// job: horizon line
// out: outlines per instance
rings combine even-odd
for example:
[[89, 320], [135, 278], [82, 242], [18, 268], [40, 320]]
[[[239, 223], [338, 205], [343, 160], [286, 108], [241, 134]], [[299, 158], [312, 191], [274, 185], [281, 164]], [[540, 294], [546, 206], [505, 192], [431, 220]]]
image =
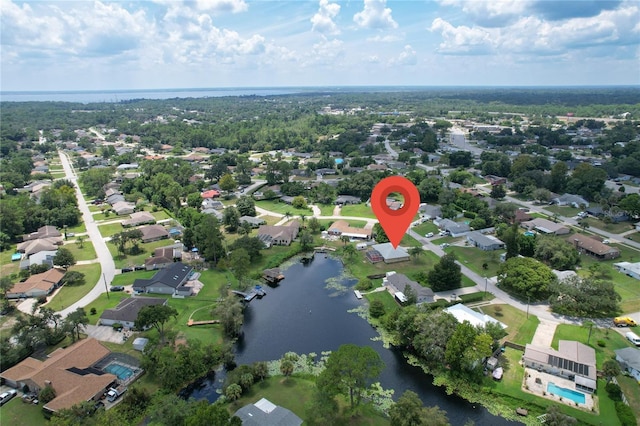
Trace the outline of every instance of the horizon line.
[[636, 84], [600, 84], [578, 85], [554, 84], [532, 85], [330, 85], [308, 86], [240, 86], [210, 87], [174, 87], [111, 89], [69, 89], [47, 90], [0, 90], [0, 94], [62, 93], [100, 93], [171, 91], [209, 91], [254, 90], [299, 89], [329, 89], [336, 90], [340, 89], [389, 88], [420, 89], [457, 89], [461, 88], [472, 89], [498, 89], [567, 88], [640, 88], [640, 83]]

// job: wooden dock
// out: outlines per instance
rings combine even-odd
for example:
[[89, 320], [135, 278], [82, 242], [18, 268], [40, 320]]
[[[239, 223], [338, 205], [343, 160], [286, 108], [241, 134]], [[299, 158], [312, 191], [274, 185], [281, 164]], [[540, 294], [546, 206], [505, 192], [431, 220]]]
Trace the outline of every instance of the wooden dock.
[[264, 270], [262, 276], [268, 283], [272, 284], [276, 284], [280, 281], [284, 279], [285, 277], [281, 272], [279, 268], [271, 268], [273, 269], [268, 269]]
[[362, 295], [360, 291], [358, 290], [354, 290], [354, 293], [357, 299], [362, 299], [363, 296]]
[[332, 247], [322, 246], [320, 247], [316, 247], [314, 248], [315, 252], [320, 253], [325, 253], [328, 251], [335, 252], [336, 250], [336, 249]]
[[187, 324], [189, 327], [193, 326], [211, 324], [219, 324], [220, 322], [220, 320], [216, 320], [200, 321], [195, 321], [191, 319], [189, 319]]

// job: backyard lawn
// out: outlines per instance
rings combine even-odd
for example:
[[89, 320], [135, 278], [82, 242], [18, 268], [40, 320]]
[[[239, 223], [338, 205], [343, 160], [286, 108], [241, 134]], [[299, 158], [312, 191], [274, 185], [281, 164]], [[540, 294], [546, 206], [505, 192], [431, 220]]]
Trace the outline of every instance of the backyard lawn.
[[[113, 308], [119, 304], [122, 300], [130, 297], [130, 294], [123, 292], [110, 292], [109, 294], [105, 293], [101, 294], [98, 298], [93, 301], [86, 306], [85, 305], [85, 310], [89, 319], [89, 324], [97, 324], [98, 320], [104, 311], [104, 310]], [[92, 308], [96, 308], [96, 314], [92, 316], [90, 312]]]
[[2, 425], [24, 425], [37, 426], [49, 424], [49, 421], [44, 418], [42, 404], [36, 405], [23, 403], [19, 395], [17, 396], [0, 408], [0, 417]]
[[401, 308], [398, 303], [395, 299], [389, 292], [385, 290], [385, 291], [374, 292], [363, 295], [370, 303], [375, 300], [377, 300], [383, 303], [385, 310], [385, 316]]
[[369, 275], [381, 274], [391, 271], [398, 271], [410, 277], [414, 276], [420, 272], [426, 272], [433, 268], [433, 265], [439, 261], [439, 257], [430, 251], [426, 251], [418, 258], [403, 262], [391, 264], [386, 264], [383, 262], [372, 264], [367, 260], [363, 252], [358, 252], [354, 259], [345, 264], [353, 276], [359, 279], [365, 279]]
[[428, 221], [429, 222], [423, 222], [422, 224], [412, 227], [412, 230], [422, 236], [424, 236], [428, 233], [431, 232], [435, 235], [437, 235], [439, 231], [438, 227], [434, 224], [432, 222]]
[[166, 219], [170, 219], [172, 217], [164, 210], [158, 210], [160, 211], [152, 212], [153, 217], [158, 221]]
[[100, 264], [91, 264], [87, 265], [76, 265], [68, 269], [71, 271], [77, 271], [85, 274], [85, 284], [78, 286], [63, 286], [53, 298], [49, 302], [47, 306], [55, 311], [60, 311], [78, 301], [90, 291], [96, 284], [101, 277], [101, 268]]

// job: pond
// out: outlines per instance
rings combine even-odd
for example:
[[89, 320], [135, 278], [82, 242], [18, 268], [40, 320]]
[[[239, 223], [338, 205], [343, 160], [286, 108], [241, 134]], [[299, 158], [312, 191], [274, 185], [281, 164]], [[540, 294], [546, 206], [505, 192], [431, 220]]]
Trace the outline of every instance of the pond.
[[[353, 311], [357, 308], [366, 305], [366, 301], [356, 299], [352, 289], [356, 281], [341, 278], [343, 268], [338, 260], [317, 253], [314, 261], [306, 265], [295, 263], [284, 271], [285, 279], [275, 288], [265, 287], [267, 295], [261, 299], [254, 299], [245, 310], [244, 336], [236, 344], [236, 363], [241, 364], [280, 359], [287, 352], [305, 354], [336, 350], [341, 344], [352, 343], [362, 346], [367, 345], [376, 350], [387, 365], [378, 380], [385, 389], [395, 389], [394, 400], [408, 389], [416, 392], [427, 406], [437, 406], [446, 411], [452, 425], [462, 425], [470, 418], [477, 425], [510, 425], [517, 424], [492, 415], [482, 406], [470, 403], [454, 395], [447, 395], [443, 388], [432, 385], [432, 377], [424, 373], [420, 368], [409, 365], [399, 351], [385, 348], [378, 339], [378, 333], [368, 322]], [[189, 396], [214, 401], [218, 396], [216, 389], [221, 379], [219, 374], [216, 380], [204, 380]], [[397, 272], [401, 272], [400, 264]]]

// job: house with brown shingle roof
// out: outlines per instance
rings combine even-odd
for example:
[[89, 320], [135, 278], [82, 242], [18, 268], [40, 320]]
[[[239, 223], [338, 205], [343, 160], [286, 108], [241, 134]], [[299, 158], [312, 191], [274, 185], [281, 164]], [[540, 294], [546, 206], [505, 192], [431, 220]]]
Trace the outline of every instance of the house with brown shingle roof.
[[130, 214], [130, 219], [125, 220], [121, 223], [123, 227], [128, 227], [137, 226], [145, 224], [154, 224], [155, 220], [154, 216], [150, 212], [144, 211], [136, 212]]
[[159, 225], [148, 225], [139, 229], [142, 233], [142, 238], [143, 243], [154, 242], [152, 241], [157, 241], [168, 238], [169, 234], [167, 230], [163, 226]]
[[55, 226], [47, 225], [40, 227], [37, 231], [23, 236], [23, 241], [35, 240], [37, 239], [55, 237], [61, 237], [61, 233], [60, 233]]
[[329, 235], [344, 236], [351, 238], [366, 239], [370, 239], [372, 231], [371, 229], [351, 227], [347, 221], [343, 220], [337, 220], [329, 227], [328, 232]]
[[38, 392], [49, 384], [56, 391], [56, 398], [44, 405], [44, 411], [55, 412], [85, 401], [96, 400], [116, 381], [116, 376], [92, 367], [111, 352], [98, 341], [92, 338], [86, 338], [66, 348], [60, 348], [50, 354], [46, 360], [42, 361], [30, 357], [1, 373], [0, 376], [8, 386], [18, 389], [23, 389], [26, 384], [30, 392]]
[[16, 283], [7, 293], [7, 298], [10, 299], [35, 297], [48, 296], [54, 289], [58, 287], [65, 273], [57, 268], [53, 268], [45, 272], [39, 274], [31, 275], [28, 279], [23, 282]]
[[23, 253], [28, 257], [34, 254], [44, 251], [54, 251], [58, 249], [58, 245], [61, 245], [63, 241], [61, 237], [52, 237], [48, 238], [44, 238], [32, 240], [25, 241], [17, 245], [16, 251]]
[[587, 254], [599, 260], [607, 260], [616, 258], [620, 256], [620, 251], [618, 248], [609, 246], [594, 238], [580, 234], [575, 234], [565, 239], [567, 242], [573, 245], [581, 253]]
[[258, 229], [257, 236], [267, 247], [274, 245], [290, 245], [293, 240], [297, 237], [300, 227], [298, 220], [294, 220], [283, 226], [267, 225], [263, 225]]

